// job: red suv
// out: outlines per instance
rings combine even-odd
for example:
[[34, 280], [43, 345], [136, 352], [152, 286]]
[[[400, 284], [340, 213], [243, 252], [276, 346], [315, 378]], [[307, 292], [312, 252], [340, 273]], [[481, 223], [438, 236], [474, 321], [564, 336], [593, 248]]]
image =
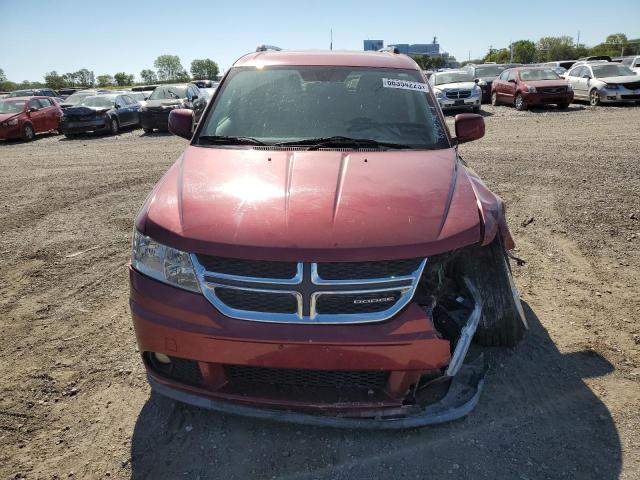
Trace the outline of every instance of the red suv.
[[515, 346], [527, 326], [505, 251], [515, 246], [505, 222], [504, 205], [458, 157], [456, 144], [484, 136], [484, 118], [471, 113], [455, 117], [456, 138], [451, 136], [436, 100], [417, 64], [407, 56], [390, 53], [260, 51], [240, 58], [225, 76], [192, 136], [193, 110], [174, 109], [169, 116], [170, 131], [191, 140], [185, 151], [154, 188], [135, 221], [130, 272], [130, 305], [139, 347], [153, 390], [177, 400], [226, 412], [320, 425], [401, 428], [443, 422], [467, 414], [478, 401], [485, 367], [480, 355], [467, 355], [473, 337], [482, 345]]
[[0, 100], [0, 139], [8, 139], [21, 138], [26, 141], [32, 140], [36, 134], [59, 129], [60, 118], [62, 115], [62, 110], [55, 100], [49, 97], [41, 96], [34, 96], [30, 97], [13, 97]]
[[493, 82], [491, 90], [491, 101], [493, 106], [503, 103], [514, 105], [517, 110], [524, 110], [530, 106], [550, 104], [555, 104], [562, 109], [567, 108], [573, 99], [574, 93], [569, 83], [563, 79], [551, 68], [529, 67], [520, 67], [506, 70]]

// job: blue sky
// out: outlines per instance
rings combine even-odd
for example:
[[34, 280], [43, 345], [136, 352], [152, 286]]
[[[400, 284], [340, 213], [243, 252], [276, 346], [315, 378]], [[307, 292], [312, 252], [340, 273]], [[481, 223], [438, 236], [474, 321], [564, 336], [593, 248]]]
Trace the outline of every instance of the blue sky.
[[490, 47], [506, 47], [510, 40], [539, 38], [550, 35], [569, 35], [575, 37], [580, 29], [580, 41], [590, 46], [602, 42], [608, 33], [622, 32], [633, 38], [640, 38], [640, 0], [612, 0], [604, 4], [605, 19], [589, 0], [541, 0], [511, 3], [488, 1], [376, 1], [254, 1], [184, 2], [173, 0], [138, 1], [109, 0], [105, 2], [25, 0], [0, 0], [0, 66], [11, 81], [41, 80], [45, 72], [53, 70], [63, 73], [85, 68], [94, 71], [96, 75], [121, 71], [138, 75], [143, 68], [153, 68], [154, 59], [161, 54], [178, 55], [186, 69], [194, 58], [212, 58], [223, 68], [227, 68], [240, 56], [262, 43], [272, 44], [287, 48], [329, 48], [329, 29], [333, 28], [334, 49], [362, 49], [362, 39], [383, 39], [387, 43], [429, 43], [436, 34], [443, 49], [461, 59], [483, 56]]

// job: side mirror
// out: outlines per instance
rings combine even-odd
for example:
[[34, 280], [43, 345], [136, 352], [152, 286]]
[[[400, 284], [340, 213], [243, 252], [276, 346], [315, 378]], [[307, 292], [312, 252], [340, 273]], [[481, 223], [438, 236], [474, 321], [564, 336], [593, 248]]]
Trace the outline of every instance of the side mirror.
[[198, 99], [198, 97], [199, 96], [195, 95], [192, 97], [192, 101], [194, 101]]
[[590, 78], [592, 77], [588, 74], [586, 74], [581, 77], [588, 80], [592, 79]]
[[482, 115], [467, 113], [455, 115], [455, 131], [458, 144], [459, 143], [463, 143], [479, 139], [483, 137], [485, 133], [485, 124]]
[[516, 80], [514, 79], [509, 79], [508, 82], [513, 83], [515, 84], [516, 82]]
[[193, 116], [193, 111], [188, 109], [174, 109], [169, 113], [168, 128], [171, 133], [189, 140], [192, 136]]
[[36, 107], [29, 107], [28, 112], [28, 113], [37, 112], [39, 109]]

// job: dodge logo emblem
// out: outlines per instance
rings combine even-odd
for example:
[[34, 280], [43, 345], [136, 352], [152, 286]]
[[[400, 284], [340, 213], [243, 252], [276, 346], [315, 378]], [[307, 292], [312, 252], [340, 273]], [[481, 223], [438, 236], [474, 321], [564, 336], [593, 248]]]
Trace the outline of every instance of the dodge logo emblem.
[[388, 296], [390, 297], [369, 298], [363, 299], [357, 299], [353, 300], [353, 304], [362, 304], [381, 303], [393, 301], [397, 300], [396, 299], [396, 298], [392, 296]]

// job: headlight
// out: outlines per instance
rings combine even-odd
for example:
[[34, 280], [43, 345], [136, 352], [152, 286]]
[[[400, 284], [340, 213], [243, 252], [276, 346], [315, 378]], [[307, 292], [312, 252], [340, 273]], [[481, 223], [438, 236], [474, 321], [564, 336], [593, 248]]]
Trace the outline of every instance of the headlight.
[[567, 91], [573, 91], [572, 85], [569, 82], [567, 85]]
[[532, 86], [527, 86], [527, 91], [530, 93], [535, 93], [537, 92], [536, 87]]
[[604, 88], [611, 90], [615, 90], [619, 88], [619, 85], [613, 84], [605, 84]]
[[8, 126], [14, 126], [18, 125], [18, 119], [16, 118], [12, 119], [11, 119], [4, 123]]
[[477, 85], [472, 88], [472, 95], [480, 95], [481, 93], [481, 87], [480, 89]]
[[194, 292], [200, 292], [194, 268], [189, 254], [161, 244], [135, 230], [134, 230], [131, 261], [132, 267], [141, 273], [164, 283]]
[[438, 89], [435, 89], [434, 92], [436, 97], [438, 98], [442, 98], [443, 96], [443, 91]]
[[478, 84], [480, 86], [486, 86], [487, 84], [487, 82], [481, 79], [479, 79]]

